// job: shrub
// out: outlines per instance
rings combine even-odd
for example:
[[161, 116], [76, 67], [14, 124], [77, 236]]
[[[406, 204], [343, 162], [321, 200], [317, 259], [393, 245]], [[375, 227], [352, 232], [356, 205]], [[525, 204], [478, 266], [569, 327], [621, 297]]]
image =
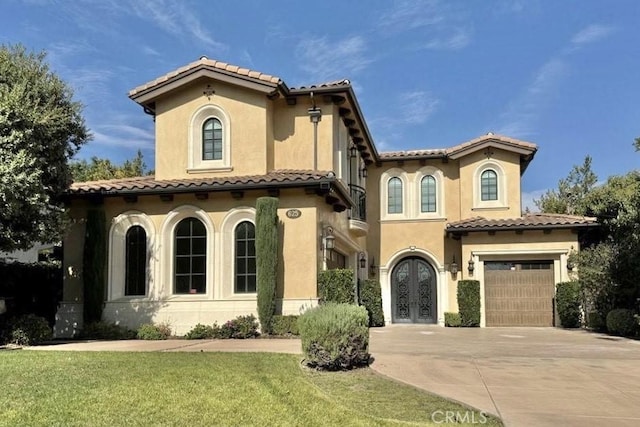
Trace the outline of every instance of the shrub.
[[237, 339], [256, 338], [259, 334], [258, 329], [259, 325], [255, 316], [253, 315], [248, 315], [246, 316], [239, 316], [232, 320], [228, 321], [219, 327], [214, 324], [214, 338], [228, 339], [230, 338]]
[[148, 323], [150, 324], [144, 324], [140, 326], [137, 332], [137, 338], [144, 340], [164, 340], [168, 339], [171, 335], [171, 331], [170, 326], [166, 323], [154, 324]]
[[101, 321], [99, 322], [93, 322], [84, 326], [80, 333], [80, 338], [103, 340], [120, 340], [135, 339], [137, 334], [135, 331], [122, 326], [111, 323]]
[[587, 327], [595, 331], [600, 332], [606, 332], [606, 323], [600, 313], [596, 311], [587, 313]]
[[299, 335], [298, 320], [300, 316], [294, 315], [275, 315], [272, 320], [272, 324], [271, 333], [274, 335], [284, 336], [289, 335]]
[[634, 335], [638, 326], [637, 321], [632, 310], [626, 309], [614, 309], [607, 314], [606, 321], [606, 326], [609, 333], [615, 335], [629, 337]]
[[354, 274], [353, 270], [347, 269], [334, 269], [320, 272], [318, 276], [318, 292], [320, 303], [327, 303], [331, 302], [335, 303], [354, 304], [355, 300], [354, 278]]
[[459, 312], [461, 320], [461, 326], [472, 327], [477, 327], [480, 323], [480, 285], [478, 280], [462, 280], [458, 282], [457, 295], [457, 299], [459, 308]]
[[259, 197], [256, 202], [256, 234], [255, 238], [256, 254], [256, 266], [257, 298], [258, 314], [263, 333], [270, 333], [272, 318], [275, 313], [276, 303], [276, 292], [278, 249], [278, 218], [277, 214], [278, 198], [270, 197]]
[[561, 282], [556, 285], [556, 305], [562, 328], [575, 328], [580, 327], [580, 290], [579, 283], [574, 281], [575, 282]]
[[381, 289], [380, 284], [377, 280], [367, 279], [362, 282], [360, 288], [360, 304], [366, 308], [369, 316], [369, 327], [375, 327], [384, 326], [385, 324], [382, 306]]
[[444, 315], [445, 322], [445, 326], [450, 327], [460, 327], [461, 325], [461, 318], [459, 313], [445, 312]]
[[370, 357], [368, 350], [369, 337], [368, 324], [368, 314], [364, 307], [347, 304], [327, 303], [311, 309], [300, 316], [299, 325], [303, 351], [306, 365], [320, 370], [343, 370], [369, 365]]
[[213, 326], [205, 325], [198, 323], [195, 327], [190, 330], [184, 337], [186, 339], [210, 339], [215, 337], [215, 330]]
[[36, 345], [52, 338], [52, 330], [45, 318], [31, 314], [27, 314], [14, 319], [10, 324], [10, 342], [14, 344], [27, 346]]

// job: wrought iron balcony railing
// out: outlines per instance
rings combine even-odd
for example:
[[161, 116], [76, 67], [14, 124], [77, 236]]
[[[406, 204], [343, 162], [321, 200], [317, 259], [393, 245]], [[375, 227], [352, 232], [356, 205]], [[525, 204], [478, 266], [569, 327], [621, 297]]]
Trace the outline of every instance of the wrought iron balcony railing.
[[365, 189], [357, 185], [349, 184], [351, 197], [355, 204], [355, 207], [351, 209], [351, 219], [357, 220], [365, 222], [366, 220], [366, 193]]

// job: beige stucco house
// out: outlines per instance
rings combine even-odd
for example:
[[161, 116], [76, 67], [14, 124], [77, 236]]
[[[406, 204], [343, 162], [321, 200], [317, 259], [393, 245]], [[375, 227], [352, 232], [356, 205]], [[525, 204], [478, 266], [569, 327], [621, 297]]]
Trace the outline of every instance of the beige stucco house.
[[443, 324], [445, 312], [457, 312], [456, 292], [459, 279], [477, 279], [481, 283], [482, 325], [553, 325], [554, 284], [568, 279], [567, 255], [578, 248], [579, 231], [594, 224], [591, 218], [544, 215], [521, 215], [520, 178], [535, 156], [537, 145], [492, 133], [446, 149], [378, 153], [349, 80], [290, 89], [280, 78], [204, 58], [132, 90], [129, 95], [156, 123], [156, 176], [72, 184], [69, 196], [70, 213], [75, 220], [64, 242], [64, 295], [56, 327], [57, 336], [68, 336], [82, 323], [82, 257], [87, 209], [103, 209], [107, 219], [108, 252], [104, 319], [133, 327], [145, 322], [169, 322], [180, 335], [199, 323], [222, 322], [237, 316], [256, 312], [254, 221], [256, 198], [269, 195], [279, 197], [280, 241], [278, 283], [278, 311], [294, 315], [317, 303], [316, 274], [326, 268], [352, 268], [358, 278], [379, 278], [386, 322], [400, 323], [421, 322]]

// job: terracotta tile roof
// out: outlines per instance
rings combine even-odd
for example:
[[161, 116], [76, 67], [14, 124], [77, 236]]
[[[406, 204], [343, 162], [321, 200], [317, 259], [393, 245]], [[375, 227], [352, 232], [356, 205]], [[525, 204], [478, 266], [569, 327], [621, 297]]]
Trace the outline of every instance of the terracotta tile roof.
[[578, 216], [555, 214], [535, 213], [516, 218], [494, 219], [486, 219], [482, 217], [476, 217], [446, 224], [446, 230], [450, 232], [479, 231], [490, 231], [516, 229], [539, 229], [562, 228], [569, 228], [591, 226], [597, 225], [597, 219], [590, 217]]
[[217, 191], [233, 189], [259, 188], [264, 187], [331, 181], [335, 179], [329, 172], [321, 171], [274, 170], [264, 175], [200, 178], [162, 180], [156, 180], [154, 176], [149, 176], [119, 179], [83, 182], [73, 183], [68, 191], [71, 195], [94, 194], [153, 194], [166, 192]]
[[447, 156], [452, 156], [481, 145], [489, 143], [495, 143], [506, 146], [533, 152], [537, 151], [537, 145], [529, 142], [523, 141], [502, 135], [490, 133], [449, 148], [442, 148], [418, 150], [383, 152], [379, 153], [380, 160], [399, 160], [411, 158], [429, 158]]
[[338, 80], [309, 85], [307, 86], [302, 86], [295, 88], [292, 87], [291, 90], [305, 90], [318, 88], [339, 87], [350, 86], [351, 82], [347, 78]]
[[188, 72], [200, 66], [207, 66], [216, 69], [270, 83], [276, 85], [281, 84], [282, 80], [278, 77], [266, 74], [256, 71], [207, 58], [204, 56], [198, 60], [168, 73], [149, 82], [132, 89], [129, 93], [130, 97], [163, 83], [180, 75]]

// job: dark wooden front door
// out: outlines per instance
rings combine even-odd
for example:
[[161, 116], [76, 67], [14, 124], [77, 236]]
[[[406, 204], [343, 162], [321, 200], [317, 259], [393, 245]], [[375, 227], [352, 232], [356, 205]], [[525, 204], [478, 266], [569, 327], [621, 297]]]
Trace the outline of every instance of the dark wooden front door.
[[392, 318], [394, 323], [436, 323], [437, 319], [436, 288], [437, 281], [435, 272], [432, 266], [421, 258], [406, 258], [398, 263], [392, 272]]

